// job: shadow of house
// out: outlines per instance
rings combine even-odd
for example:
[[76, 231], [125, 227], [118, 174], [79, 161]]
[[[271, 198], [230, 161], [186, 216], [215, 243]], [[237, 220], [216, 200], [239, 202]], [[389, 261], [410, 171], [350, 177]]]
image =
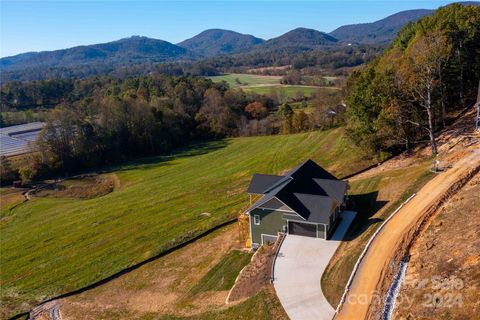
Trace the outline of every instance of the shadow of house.
[[349, 209], [353, 210], [357, 212], [357, 214], [350, 228], [345, 236], [344, 241], [349, 241], [353, 240], [362, 234], [372, 225], [383, 222], [385, 220], [378, 218], [372, 217], [388, 203], [388, 201], [378, 200], [378, 191], [370, 192], [370, 193], [351, 195], [349, 197], [349, 201], [348, 205]]

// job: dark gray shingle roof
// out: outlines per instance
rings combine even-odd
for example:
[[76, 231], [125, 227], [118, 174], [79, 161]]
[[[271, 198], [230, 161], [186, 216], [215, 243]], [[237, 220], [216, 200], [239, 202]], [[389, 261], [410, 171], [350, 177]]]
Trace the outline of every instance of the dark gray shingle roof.
[[251, 181], [247, 191], [248, 193], [259, 194], [263, 194], [267, 192], [271, 187], [281, 180], [285, 178], [284, 176], [271, 175], [263, 174], [254, 174]]
[[[290, 208], [307, 221], [319, 223], [328, 223], [332, 210], [335, 205], [343, 202], [344, 195], [347, 187], [347, 183], [338, 179], [317, 164], [313, 160], [308, 160], [290, 171], [284, 176], [253, 175], [251, 185], [258, 186], [258, 188], [251, 188], [262, 192], [251, 192], [265, 195], [246, 211], [249, 211], [261, 206], [271, 199], [276, 198]], [[267, 179], [271, 179], [271, 186], [267, 185]], [[266, 176], [276, 178], [263, 178]]]

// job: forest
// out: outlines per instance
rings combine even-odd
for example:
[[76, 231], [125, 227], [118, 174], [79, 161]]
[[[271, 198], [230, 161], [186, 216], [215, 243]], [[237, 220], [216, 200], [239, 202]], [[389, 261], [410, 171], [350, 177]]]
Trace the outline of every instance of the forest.
[[[1, 114], [9, 114], [9, 118], [0, 119], [4, 125], [16, 120], [15, 116], [38, 112], [47, 124], [39, 139], [40, 153], [27, 157], [18, 170], [21, 178], [25, 183], [54, 174], [67, 174], [98, 166], [121, 162], [135, 157], [163, 154], [196, 141], [229, 137], [299, 132], [337, 125], [319, 108], [310, 117], [303, 111], [295, 112], [288, 102], [281, 103], [275, 94], [261, 95], [231, 88], [225, 82], [217, 83], [202, 77], [173, 77], [159, 74], [155, 76], [115, 79], [107, 77], [82, 80], [44, 80], [28, 82], [9, 82], [2, 86]], [[335, 104], [339, 98], [320, 91], [311, 100], [322, 106]], [[13, 169], [5, 158], [2, 167], [4, 183], [19, 177], [15, 174], [6, 174]], [[297, 103], [307, 103], [303, 98]]]
[[476, 100], [480, 77], [480, 8], [476, 6], [465, 6], [455, 4], [438, 9], [435, 14], [408, 25], [400, 32], [394, 42], [382, 55], [363, 69], [352, 74], [347, 85], [347, 106], [348, 130], [353, 141], [373, 153], [395, 150], [409, 150], [417, 143], [426, 139], [430, 143], [433, 155], [438, 152], [434, 135], [448, 124], [449, 115], [455, 114], [469, 106]]

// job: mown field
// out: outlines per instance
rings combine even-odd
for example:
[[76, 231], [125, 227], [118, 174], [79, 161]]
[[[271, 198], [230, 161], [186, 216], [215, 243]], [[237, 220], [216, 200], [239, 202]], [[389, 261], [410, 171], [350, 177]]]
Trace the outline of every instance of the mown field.
[[[268, 76], [248, 74], [224, 74], [226, 75], [208, 77], [215, 82], [225, 81], [233, 88], [241, 88], [246, 91], [264, 95], [269, 95], [273, 92], [282, 97], [288, 99], [295, 98], [300, 96], [309, 97], [319, 90], [337, 90], [340, 88], [334, 87], [319, 87], [311, 86], [289, 85], [281, 85], [280, 83], [281, 77], [277, 76]], [[324, 77], [327, 81], [335, 79], [335, 77]]]
[[2, 288], [1, 295], [3, 317], [27, 310], [34, 304], [49, 297], [80, 288], [161, 253], [186, 241], [217, 225], [235, 218], [248, 203], [248, 197], [245, 190], [251, 175], [256, 172], [269, 173], [279, 173], [310, 157], [340, 177], [370, 165], [373, 161], [362, 159], [361, 152], [353, 147], [344, 135], [343, 128], [326, 131], [289, 135], [240, 138], [201, 144], [177, 152], [169, 156], [142, 159], [110, 170], [104, 174], [115, 175], [119, 182], [114, 191], [102, 196], [83, 200], [79, 199], [51, 197], [37, 198], [18, 205], [0, 221], [1, 261], [0, 279]]
[[208, 77], [210, 79], [215, 82], [219, 82], [224, 81], [228, 83], [232, 87], [248, 86], [263, 85], [279, 85], [281, 77], [279, 76], [267, 76], [248, 74], [226, 74], [224, 75]]
[[319, 90], [338, 90], [337, 88], [331, 87], [319, 87], [286, 85], [281, 85], [277, 86], [267, 86], [247, 87], [241, 88], [248, 92], [253, 92], [258, 94], [267, 95], [271, 94], [274, 92], [279, 96], [283, 96], [290, 99], [292, 98], [305, 97], [309, 97]]

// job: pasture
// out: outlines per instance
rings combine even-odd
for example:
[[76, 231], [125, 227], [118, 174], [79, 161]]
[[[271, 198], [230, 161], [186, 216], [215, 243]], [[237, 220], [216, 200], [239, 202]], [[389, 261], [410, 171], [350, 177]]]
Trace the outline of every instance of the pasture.
[[210, 79], [215, 82], [219, 82], [224, 81], [228, 83], [232, 88], [237, 87], [249, 86], [264, 85], [279, 85], [282, 77], [278, 76], [268, 76], [249, 74], [226, 74], [224, 75], [208, 77]]
[[118, 182], [112, 192], [92, 198], [38, 197], [18, 205], [0, 220], [0, 241], [2, 245], [0, 278], [2, 287], [1, 298], [3, 318], [25, 310], [47, 298], [83, 287], [168, 250], [195, 237], [217, 225], [235, 218], [248, 204], [248, 196], [245, 191], [252, 174], [256, 172], [278, 174], [310, 157], [340, 177], [372, 164], [372, 160], [363, 159], [360, 151], [351, 145], [342, 128], [327, 131], [286, 135], [237, 138], [198, 144], [166, 156], [146, 158], [107, 170], [101, 175], [115, 176]]
[[[280, 98], [285, 98], [289, 99], [296, 98], [309, 97], [313, 95], [316, 91], [320, 89], [320, 87], [301, 86], [280, 85], [276, 86], [257, 86], [247, 87], [241, 88], [247, 92], [251, 92], [263, 95], [269, 95], [276, 94]], [[335, 88], [327, 88], [327, 90], [335, 90]], [[321, 88], [322, 91], [325, 88]]]

